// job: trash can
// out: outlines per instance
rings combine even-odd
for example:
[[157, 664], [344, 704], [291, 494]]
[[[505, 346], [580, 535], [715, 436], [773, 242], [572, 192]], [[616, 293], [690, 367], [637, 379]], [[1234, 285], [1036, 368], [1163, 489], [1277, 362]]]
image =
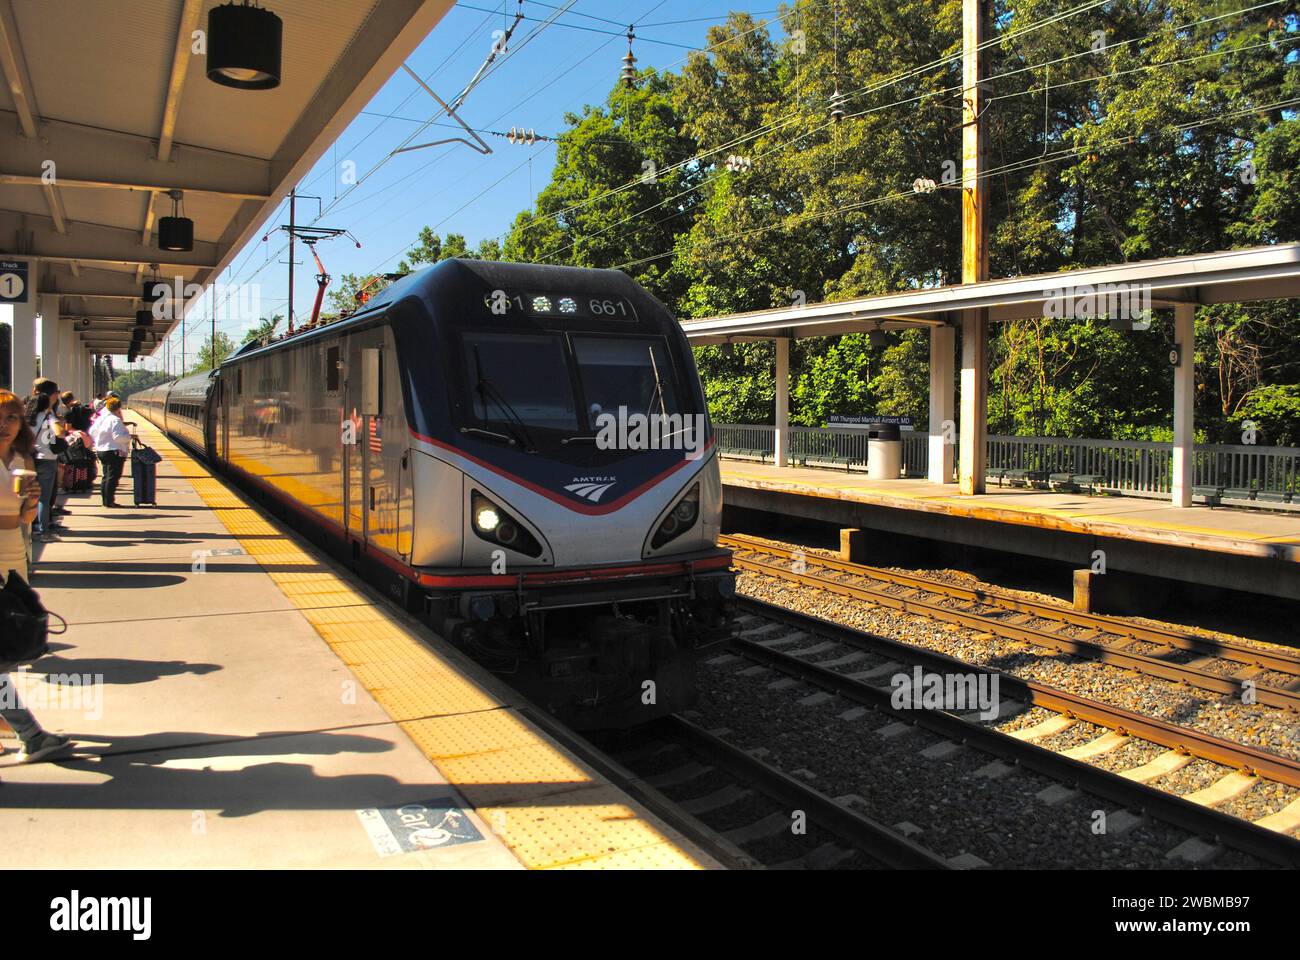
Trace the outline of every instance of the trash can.
[[902, 444], [899, 425], [887, 423], [874, 423], [868, 427], [868, 478], [873, 479], [899, 479], [901, 475], [902, 453]]

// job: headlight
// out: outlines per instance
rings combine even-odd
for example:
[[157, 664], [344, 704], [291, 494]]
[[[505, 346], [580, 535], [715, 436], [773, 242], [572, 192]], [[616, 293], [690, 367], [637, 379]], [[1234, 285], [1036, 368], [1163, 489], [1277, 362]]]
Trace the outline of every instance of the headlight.
[[522, 524], [482, 494], [476, 490], [471, 493], [471, 508], [472, 526], [476, 535], [487, 542], [503, 546], [531, 557], [539, 557], [543, 551], [539, 542]]
[[685, 533], [695, 525], [699, 515], [699, 503], [700, 487], [697, 482], [665, 517], [656, 531], [651, 541], [651, 548], [656, 549], [670, 542]]
[[500, 522], [499, 516], [496, 510], [490, 506], [484, 506], [476, 510], [474, 521], [477, 529], [485, 533], [489, 533], [497, 529]]

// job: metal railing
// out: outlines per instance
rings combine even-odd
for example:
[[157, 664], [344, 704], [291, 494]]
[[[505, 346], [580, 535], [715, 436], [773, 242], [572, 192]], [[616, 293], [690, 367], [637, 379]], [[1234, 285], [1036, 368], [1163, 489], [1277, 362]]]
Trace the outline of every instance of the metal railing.
[[[1172, 442], [1105, 440], [989, 435], [987, 451], [988, 470], [1024, 470], [1098, 476], [1101, 488], [1138, 494], [1169, 494], [1172, 489]], [[1215, 444], [1200, 444], [1194, 448], [1193, 481], [1196, 486], [1263, 492], [1300, 494], [1300, 448]], [[869, 452], [865, 429], [791, 427], [790, 456], [795, 462], [865, 470]], [[746, 450], [771, 462], [775, 449], [774, 426], [714, 424], [715, 436], [724, 457]], [[925, 477], [928, 464], [928, 433], [918, 431], [902, 431], [903, 467], [906, 476]]]

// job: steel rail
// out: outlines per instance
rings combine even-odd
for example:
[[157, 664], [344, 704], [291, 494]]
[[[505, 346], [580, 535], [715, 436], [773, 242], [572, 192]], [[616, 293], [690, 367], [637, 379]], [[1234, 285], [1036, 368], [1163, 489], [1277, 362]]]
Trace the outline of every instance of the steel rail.
[[689, 744], [689, 748], [737, 778], [755, 783], [762, 792], [793, 809], [805, 810], [809, 819], [853, 844], [857, 849], [897, 869], [954, 869], [945, 859], [890, 828], [836, 801], [825, 794], [746, 753], [738, 747], [709, 733], [685, 718], [675, 715], [664, 721], [671, 724], [673, 734]]
[[[1001, 637], [1109, 663], [1152, 676], [1232, 696], [1241, 694], [1248, 679], [1234, 679], [1186, 665], [1172, 663], [1091, 640], [1070, 637], [961, 610], [928, 601], [888, 594], [877, 589], [844, 583], [811, 573], [798, 573], [777, 564], [733, 555], [733, 565], [742, 569], [817, 588], [914, 615], [939, 620]], [[1300, 712], [1300, 690], [1256, 684], [1254, 692], [1257, 702]], [[818, 566], [819, 560], [810, 560], [810, 566]]]
[[[1225, 838], [1236, 848], [1284, 866], [1300, 867], [1300, 840], [1157, 789], [994, 730], [947, 711], [895, 708], [890, 687], [874, 687], [825, 667], [803, 661], [744, 638], [734, 638], [729, 645], [742, 656], [855, 701], [889, 711], [951, 739], [965, 743], [1059, 781], [1070, 782], [1124, 806], [1150, 812], [1162, 820], [1199, 834]], [[1083, 698], [1039, 684], [839, 624], [744, 597], [739, 605], [753, 615], [825, 636], [858, 649], [919, 662], [938, 672], [980, 673], [998, 676], [1000, 688], [1027, 702], [1183, 752], [1294, 786], [1300, 785], [1300, 763]]]
[[[803, 554], [802, 559], [809, 564], [964, 600], [1064, 622], [1130, 640], [1141, 640], [1294, 675], [1300, 680], [1300, 655], [1269, 651], [1228, 639], [1214, 639], [1167, 628], [1135, 623], [1115, 617], [1079, 611], [1046, 602], [1019, 597], [997, 589], [964, 587], [916, 574], [900, 572], [813, 554]], [[719, 545], [738, 550], [766, 553], [794, 562], [796, 551], [742, 535], [719, 536]]]

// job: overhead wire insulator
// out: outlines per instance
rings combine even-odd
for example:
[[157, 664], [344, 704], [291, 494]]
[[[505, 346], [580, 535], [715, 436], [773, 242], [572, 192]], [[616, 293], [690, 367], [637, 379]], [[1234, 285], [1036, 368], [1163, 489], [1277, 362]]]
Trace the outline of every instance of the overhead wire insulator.
[[622, 60], [623, 64], [620, 79], [624, 86], [631, 88], [635, 86], [636, 74], [635, 64], [637, 60], [632, 51], [632, 43], [635, 38], [634, 25], [629, 25], [627, 34], [628, 46], [628, 51]]
[[831, 120], [835, 123], [841, 122], [845, 115], [844, 104], [845, 98], [836, 85], [836, 88], [830, 100], [831, 109], [830, 114]]

